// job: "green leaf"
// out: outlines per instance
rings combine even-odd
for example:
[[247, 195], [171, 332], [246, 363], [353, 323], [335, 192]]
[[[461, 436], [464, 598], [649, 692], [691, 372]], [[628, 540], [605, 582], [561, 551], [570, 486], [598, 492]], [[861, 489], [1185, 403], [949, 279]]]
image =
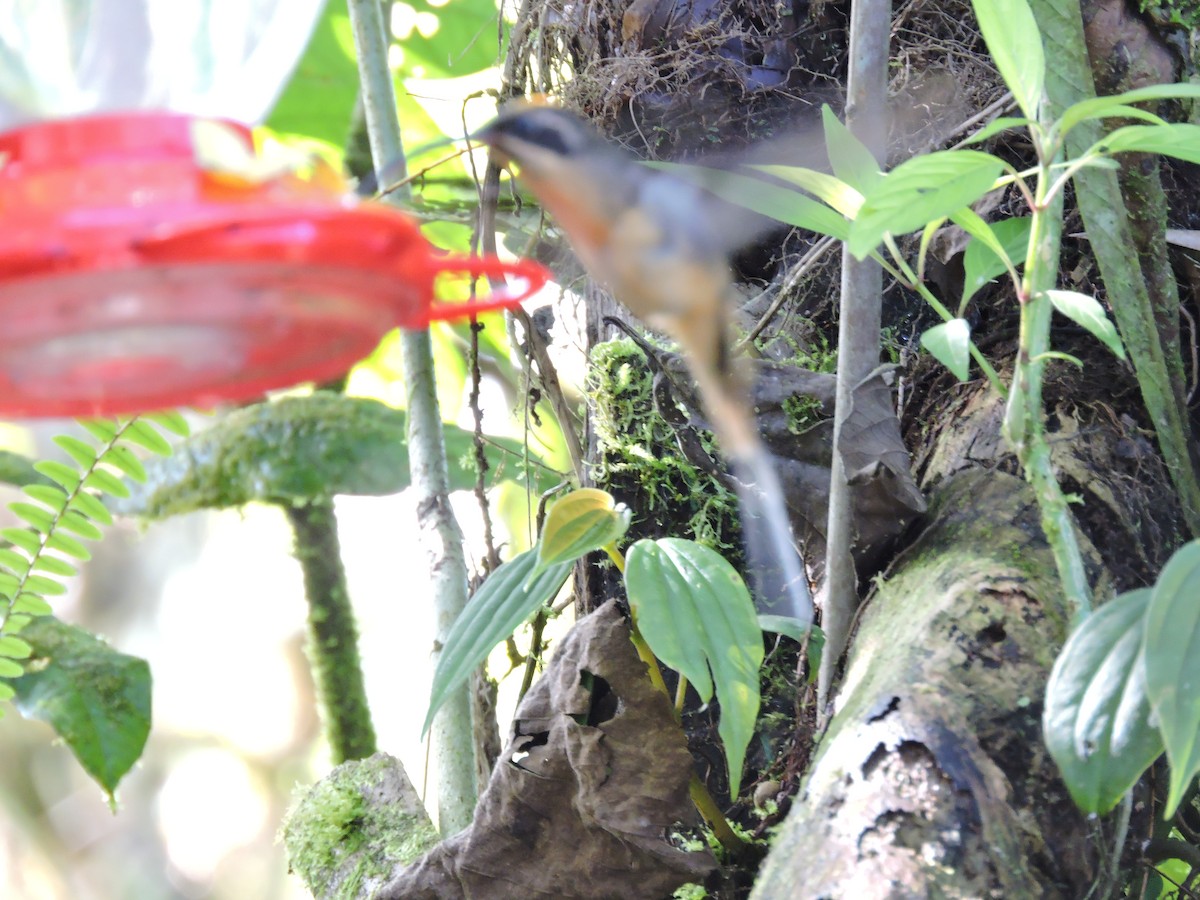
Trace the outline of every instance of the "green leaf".
[[[750, 176], [696, 166], [658, 162], [650, 167], [668, 171], [676, 177], [698, 185], [724, 200], [783, 223], [843, 240], [849, 235], [849, 226], [846, 220], [827, 206], [797, 191], [788, 191], [779, 186]], [[782, 170], [790, 167], [774, 167]]]
[[1194, 163], [1200, 163], [1200, 125], [1177, 123], [1166, 125], [1131, 125], [1117, 129], [1098, 143], [1101, 151], [1108, 154], [1133, 151], [1165, 155]]
[[[15, 695], [15, 691], [8, 682], [0, 680], [0, 702], [4, 702], [12, 699]], [[0, 708], [0, 717], [2, 717], [4, 711]]]
[[317, 24], [295, 72], [277, 101], [266, 123], [271, 129], [313, 137], [335, 146], [343, 146], [346, 142], [359, 84], [354, 52], [353, 36], [345, 4], [329, 3]]
[[1176, 98], [1200, 99], [1200, 84], [1164, 84], [1139, 88], [1115, 95], [1092, 98], [1073, 104], [1063, 111], [1059, 121], [1059, 129], [1064, 134], [1080, 122], [1091, 119], [1109, 117], [1116, 115], [1137, 118], [1158, 118], [1147, 112], [1129, 106], [1129, 104], [1161, 99]]
[[752, 736], [760, 702], [758, 671], [764, 658], [762, 634], [751, 596], [737, 571], [718, 553], [692, 541], [668, 538], [637, 541], [628, 552], [625, 582], [631, 609], [641, 634], [655, 655], [690, 681], [705, 703], [713, 696], [714, 685], [721, 709], [719, 732], [726, 750], [732, 796], [737, 796], [747, 746]]
[[[1007, 271], [1006, 261], [1016, 269], [1024, 263], [1027, 252], [1031, 223], [1031, 217], [1018, 217], [999, 221], [990, 224], [980, 221], [985, 232], [969, 229], [972, 239], [968, 243], [964, 252], [964, 284], [962, 300], [963, 305], [984, 285]], [[956, 216], [955, 220], [962, 228], [964, 219]]]
[[106, 419], [90, 419], [86, 420], [79, 420], [79, 424], [100, 443], [109, 444], [117, 435], [119, 426], [116, 422]]
[[961, 208], [970, 206], [991, 190], [1003, 167], [1001, 160], [989, 154], [970, 150], [956, 150], [931, 153], [908, 160], [892, 171], [867, 194], [858, 215], [851, 225], [848, 246], [857, 259], [863, 259], [879, 245], [886, 234], [902, 234], [922, 228], [929, 221], [950, 216]]
[[0, 635], [0, 657], [4, 657], [12, 659], [24, 659], [30, 656], [32, 652], [31, 648], [28, 642], [20, 638], [6, 635]]
[[1045, 72], [1045, 59], [1040, 30], [1027, 0], [973, 0], [972, 5], [990, 55], [1025, 116], [1031, 119], [1037, 119], [1043, 92]]
[[51, 480], [37, 470], [33, 460], [20, 454], [6, 450], [0, 450], [0, 482], [19, 486], [23, 486], [34, 483], [47, 483]]
[[957, 318], [931, 328], [922, 334], [920, 342], [925, 349], [952, 372], [961, 381], [967, 381], [969, 377], [969, 365], [970, 327], [964, 319]]
[[45, 544], [47, 548], [58, 551], [82, 561], [91, 560], [91, 553], [78, 541], [60, 531], [56, 531], [46, 537]]
[[1113, 808], [1164, 750], [1161, 736], [1150, 723], [1151, 709], [1146, 693], [1146, 676], [1141, 653], [1144, 631], [1144, 616], [1152, 593], [1147, 588], [1120, 595], [1094, 612], [1073, 631], [1054, 665], [1047, 687], [1043, 721], [1046, 744], [1076, 804], [1085, 812], [1103, 815]]
[[54, 522], [55, 514], [39, 505], [17, 501], [9, 504], [10, 509], [34, 528], [44, 534], [49, 531]]
[[63, 595], [66, 591], [66, 587], [59, 582], [48, 577], [31, 574], [26, 577], [24, 586], [29, 592], [45, 597]]
[[51, 606], [39, 595], [25, 591], [22, 591], [13, 603], [12, 608], [13, 612], [32, 617], [50, 616], [52, 612]]
[[121, 433], [121, 440], [135, 444], [157, 455], [168, 456], [172, 453], [172, 448], [169, 442], [148, 422], [135, 418], [127, 423]]
[[571, 562], [588, 552], [605, 547], [619, 539], [628, 530], [631, 514], [623, 506], [618, 508], [612, 496], [604, 491], [592, 488], [582, 488], [565, 495], [552, 506], [545, 522], [540, 539], [537, 572], [561, 562]]
[[421, 734], [426, 733], [437, 711], [454, 690], [459, 687], [475, 668], [485, 661], [492, 650], [513, 632], [536, 611], [555, 597], [570, 573], [572, 562], [561, 562], [535, 575], [538, 552], [536, 547], [521, 554], [493, 571], [471, 598], [446, 637], [433, 677], [430, 704]]
[[85, 488], [92, 488], [116, 498], [126, 498], [130, 496], [130, 488], [116, 476], [110, 472], [103, 469], [97, 468], [90, 472], [85, 478], [83, 484]]
[[965, 144], [980, 143], [997, 134], [1010, 129], [1027, 127], [1031, 124], [1032, 120], [1022, 117], [1000, 117], [991, 121], [977, 132], [966, 139]]
[[1109, 319], [1100, 303], [1092, 297], [1078, 292], [1058, 290], [1047, 290], [1046, 293], [1057, 311], [1084, 328], [1103, 343], [1120, 359], [1126, 359], [1123, 347], [1114, 325]]
[[69, 503], [69, 508], [104, 526], [110, 526], [113, 522], [112, 515], [98, 498], [86, 492], [81, 491], [72, 496]]
[[1170, 788], [1164, 818], [1169, 820], [1174, 814], [1191, 779], [1200, 769], [1200, 615], [1200, 541], [1192, 541], [1178, 550], [1167, 563], [1153, 588], [1145, 619], [1145, 634], [1142, 652], [1146, 677], [1146, 691], [1155, 714], [1170, 764]]
[[151, 421], [162, 428], [180, 437], [188, 437], [191, 432], [190, 426], [182, 414], [173, 410], [164, 410], [154, 413], [143, 414], [141, 418]]
[[66, 464], [55, 460], [42, 460], [34, 464], [34, 468], [40, 473], [61, 486], [68, 492], [72, 492], [78, 487], [81, 477], [79, 472]]
[[[373, 400], [319, 391], [309, 396], [288, 398], [239, 409], [183, 442], [171, 457], [146, 460], [147, 483], [130, 486], [128, 499], [108, 503], [112, 512], [158, 518], [204, 509], [235, 507], [258, 501], [298, 504], [327, 500], [337, 494], [385, 495], [399, 492], [409, 485], [406, 413]], [[449, 424], [443, 424], [452, 490], [472, 489], [475, 483], [473, 434]], [[519, 441], [487, 436], [484, 448], [492, 484], [511, 473], [525, 452]], [[539, 472], [534, 490], [553, 484]], [[532, 463], [540, 462], [535, 453], [529, 453]]]
[[87, 772], [112, 796], [119, 781], [139, 759], [149, 732], [151, 716], [150, 671], [146, 661], [120, 653], [86, 631], [47, 617], [31, 623], [21, 634], [32, 646], [33, 660], [26, 675], [11, 683], [17, 694], [17, 706], [24, 716], [47, 722], [63, 740]]
[[55, 511], [61, 511], [67, 504], [67, 496], [63, 490], [56, 485], [36, 484], [30, 484], [23, 487], [24, 493]]
[[17, 661], [0, 656], [0, 678], [10, 679], [19, 678], [24, 674], [25, 670], [23, 665]]
[[53, 438], [54, 442], [68, 454], [81, 468], [88, 469], [96, 462], [96, 449], [91, 445], [71, 435], [58, 435]]
[[5, 567], [14, 572], [23, 572], [29, 567], [29, 561], [27, 557], [7, 547], [4, 547], [0, 549], [0, 566]]
[[825, 635], [820, 627], [808, 624], [794, 617], [765, 614], [758, 614], [758, 622], [764, 632], [778, 633], [802, 644], [811, 630], [811, 635], [807, 637], [808, 643], [807, 649], [809, 674], [806, 681], [811, 684], [816, 681], [825, 644]]
[[103, 537], [103, 533], [89, 520], [79, 513], [69, 509], [59, 517], [59, 526], [88, 540], [98, 541]]
[[828, 174], [802, 167], [766, 164], [752, 167], [756, 170], [791, 183], [812, 194], [843, 217], [851, 220], [858, 214], [863, 202], [863, 195], [857, 190], [838, 178]]
[[77, 568], [66, 561], [51, 555], [44, 553], [34, 559], [33, 571], [45, 571], [61, 577], [70, 577], [77, 574]]
[[822, 117], [827, 153], [833, 172], [840, 180], [860, 194], [864, 193], [883, 178], [879, 163], [871, 152], [837, 117], [828, 104], [822, 104]]
[[42, 538], [40, 534], [24, 528], [6, 528], [0, 530], [0, 536], [32, 556], [40, 551], [42, 543]]
[[127, 447], [117, 445], [109, 448], [104, 455], [104, 462], [117, 468], [128, 478], [137, 483], [145, 483], [147, 475], [141, 460]]

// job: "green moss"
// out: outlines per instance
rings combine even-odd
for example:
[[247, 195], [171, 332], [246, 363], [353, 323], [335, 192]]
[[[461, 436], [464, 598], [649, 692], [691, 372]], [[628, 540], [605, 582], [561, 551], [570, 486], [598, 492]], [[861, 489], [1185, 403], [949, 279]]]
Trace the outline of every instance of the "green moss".
[[367, 794], [385, 775], [385, 770], [397, 764], [390, 757], [379, 755], [366, 760], [349, 762], [337, 767], [328, 777], [302, 793], [280, 830], [291, 868], [317, 897], [354, 898], [362, 896], [367, 880], [379, 881], [388, 878], [397, 867], [411, 863], [440, 840], [427, 818], [406, 812], [397, 803], [368, 803]]
[[1139, 5], [1141, 12], [1150, 15], [1159, 25], [1172, 25], [1192, 30], [1200, 27], [1200, 3], [1195, 0], [1140, 0]]
[[[635, 511], [634, 528], [646, 533], [663, 532], [689, 537], [733, 557], [740, 553], [737, 499], [718, 479], [696, 467], [680, 453], [674, 429], [655, 409], [653, 397], [653, 375], [641, 350], [629, 339], [620, 339], [596, 345], [592, 351], [587, 388], [593, 404], [593, 427], [599, 449], [592, 473], [597, 483], [613, 488]], [[704, 450], [718, 460], [721, 455], [710, 432], [700, 431], [698, 435]]]

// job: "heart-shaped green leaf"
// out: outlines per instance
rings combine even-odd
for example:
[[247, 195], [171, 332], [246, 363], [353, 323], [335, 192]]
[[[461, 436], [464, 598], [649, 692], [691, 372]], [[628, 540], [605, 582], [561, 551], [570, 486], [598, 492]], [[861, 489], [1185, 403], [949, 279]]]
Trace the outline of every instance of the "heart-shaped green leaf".
[[1165, 819], [1172, 817], [1191, 779], [1200, 769], [1200, 602], [1200, 541], [1192, 541], [1181, 548], [1172, 556], [1156, 581], [1146, 613], [1143, 652], [1146, 675], [1146, 691], [1155, 713], [1170, 764], [1170, 784]]
[[737, 796], [747, 746], [753, 734], [760, 702], [758, 671], [764, 658], [762, 633], [750, 593], [734, 568], [716, 552], [693, 541], [667, 538], [637, 541], [628, 552], [625, 581], [633, 617], [645, 641], [659, 659], [688, 679], [704, 702], [713, 696], [714, 684], [721, 708], [719, 729], [728, 761], [731, 795]]
[[1084, 328], [1106, 345], [1118, 358], [1125, 359], [1125, 352], [1115, 327], [1109, 319], [1100, 303], [1092, 297], [1078, 292], [1059, 290], [1049, 290], [1045, 292], [1057, 311]]
[[141, 756], [149, 731], [151, 719], [151, 674], [146, 661], [118, 652], [92, 634], [48, 616], [34, 620], [21, 631], [21, 639], [32, 648], [26, 674], [10, 683], [16, 692], [16, 706], [25, 717], [42, 720], [51, 726], [94, 780], [111, 798], [119, 782]]
[[925, 349], [952, 372], [961, 381], [967, 381], [969, 377], [969, 369], [970, 327], [964, 319], [957, 318], [931, 328], [922, 334], [920, 342]]
[[1163, 751], [1162, 738], [1150, 723], [1151, 709], [1146, 693], [1145, 669], [1141, 657], [1145, 612], [1152, 592], [1144, 589], [1123, 594], [1098, 609], [1073, 632], [1055, 663], [1046, 690], [1044, 725], [1046, 743], [1076, 804], [1087, 813], [1105, 814], [1112, 809]]
[[592, 488], [583, 488], [572, 492], [558, 500], [551, 508], [544, 525], [539, 543], [538, 571], [559, 563], [573, 561], [584, 554], [607, 546], [618, 540], [629, 527], [631, 514], [624, 506], [618, 507], [611, 495], [604, 491]]

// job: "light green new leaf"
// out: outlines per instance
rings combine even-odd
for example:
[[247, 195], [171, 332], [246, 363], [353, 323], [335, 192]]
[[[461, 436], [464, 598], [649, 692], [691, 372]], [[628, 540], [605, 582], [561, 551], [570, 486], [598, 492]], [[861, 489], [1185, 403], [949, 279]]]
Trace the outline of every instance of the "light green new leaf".
[[1134, 103], [1171, 98], [1183, 98], [1200, 99], [1200, 84], [1163, 84], [1140, 88], [1114, 95], [1092, 98], [1070, 105], [1059, 118], [1059, 128], [1063, 134], [1081, 122], [1089, 119], [1109, 117], [1116, 115], [1163, 123], [1158, 117], [1129, 105]]
[[1037, 119], [1043, 92], [1045, 72], [1045, 59], [1040, 30], [1027, 0], [973, 0], [972, 5], [989, 53], [1025, 116], [1031, 119]]
[[969, 377], [969, 367], [970, 327], [964, 319], [957, 318], [931, 328], [922, 334], [920, 341], [921, 345], [952, 372], [961, 381], [967, 381]]
[[1165, 155], [1194, 163], [1200, 163], [1200, 126], [1186, 123], [1177, 123], [1165, 125], [1130, 125], [1118, 129], [1100, 141], [1097, 146], [1106, 153], [1133, 151]]
[[931, 153], [908, 160], [899, 166], [868, 192], [856, 218], [851, 224], [848, 246], [857, 259], [863, 259], [881, 243], [885, 234], [902, 234], [922, 228], [929, 221], [950, 216], [963, 207], [969, 207], [992, 188], [1003, 167], [1001, 160], [989, 154], [969, 149]]
[[625, 582], [633, 617], [647, 644], [659, 659], [688, 679], [704, 702], [712, 698], [714, 687], [722, 710], [718, 729], [726, 750], [732, 796], [737, 795], [747, 746], [753, 734], [760, 703], [758, 672], [764, 657], [762, 635], [751, 596], [738, 573], [720, 554], [695, 542], [673, 538], [637, 541], [627, 555]]
[[557, 563], [539, 574], [534, 574], [539, 551], [535, 548], [521, 554], [493, 571], [471, 598], [446, 637], [433, 677], [430, 704], [422, 730], [422, 738], [427, 731], [437, 711], [454, 690], [486, 659], [494, 647], [511, 634], [536, 611], [555, 597], [571, 570], [572, 562]]
[[849, 235], [849, 226], [845, 219], [829, 207], [797, 191], [790, 191], [751, 176], [697, 166], [657, 162], [649, 166], [670, 172], [673, 176], [697, 185], [724, 200], [783, 223], [843, 240]]
[[1192, 541], [1178, 550], [1167, 563], [1154, 586], [1145, 618], [1145, 633], [1142, 653], [1146, 675], [1146, 691], [1155, 714], [1170, 764], [1170, 788], [1164, 818], [1170, 820], [1194, 775], [1200, 770], [1200, 602], [1200, 541]]
[[584, 488], [572, 492], [558, 500], [551, 508], [544, 525], [539, 543], [538, 565], [534, 574], [558, 563], [572, 562], [584, 554], [604, 547], [618, 540], [628, 529], [632, 513], [623, 506], [617, 507], [612, 496], [605, 491], [592, 488]]
[[881, 180], [883, 176], [878, 162], [871, 152], [837, 117], [828, 104], [822, 104], [822, 117], [827, 153], [834, 175], [851, 188], [860, 193], [865, 192]]
[[1152, 593], [1147, 588], [1120, 595], [1093, 613], [1073, 632], [1054, 665], [1047, 687], [1043, 720], [1046, 743], [1076, 804], [1086, 813], [1104, 814], [1111, 810], [1164, 750], [1161, 736], [1150, 723], [1151, 709], [1146, 693], [1145, 673], [1141, 653], [1144, 630], [1144, 615]]
[[151, 675], [146, 661], [117, 652], [100, 639], [78, 628], [47, 617], [35, 620], [22, 630], [22, 638], [31, 645], [34, 664], [24, 676], [12, 682], [18, 708], [25, 717], [46, 721], [65, 742], [82, 766], [111, 797], [119, 781], [139, 759], [149, 732], [151, 717]]
[[1049, 289], [1046, 293], [1056, 310], [1088, 331], [1102, 342], [1120, 359], [1126, 359], [1125, 352], [1115, 327], [1109, 319], [1100, 303], [1092, 297], [1078, 292]]
[[793, 166], [767, 164], [753, 166], [754, 169], [791, 183], [812, 194], [835, 211], [846, 218], [851, 219], [856, 217], [863, 203], [863, 195], [856, 189], [837, 177], [811, 169]]
[[962, 302], [964, 306], [981, 287], [1007, 271], [1009, 264], [1015, 269], [1023, 264], [1027, 252], [1031, 221], [1030, 217], [1012, 218], [989, 224], [979, 220], [983, 232], [964, 227], [965, 217], [956, 216], [955, 221], [972, 235], [972, 239], [967, 245], [963, 256], [964, 274], [964, 284]]

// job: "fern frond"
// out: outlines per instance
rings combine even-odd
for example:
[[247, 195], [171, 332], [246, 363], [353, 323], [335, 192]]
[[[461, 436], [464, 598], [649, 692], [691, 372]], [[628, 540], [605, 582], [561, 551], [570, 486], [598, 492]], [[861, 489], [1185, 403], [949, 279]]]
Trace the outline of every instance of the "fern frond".
[[50, 614], [51, 608], [45, 598], [67, 592], [62, 579], [78, 573], [73, 560], [85, 561], [91, 557], [83, 541], [98, 541], [113, 520], [102, 497], [129, 497], [129, 490], [121, 476], [137, 481], [145, 481], [145, 471], [132, 447], [137, 447], [159, 455], [170, 455], [171, 446], [158, 429], [182, 436], [188, 435], [186, 419], [169, 411], [123, 421], [90, 420], [79, 423], [96, 442], [95, 446], [75, 436], [57, 436], [54, 441], [76, 465], [50, 460], [34, 463], [34, 469], [54, 483], [25, 485], [26, 500], [12, 502], [9, 507], [27, 526], [0, 529], [0, 535], [10, 546], [0, 548], [0, 702], [12, 698], [15, 690], [3, 680], [20, 677], [25, 671], [20, 661], [30, 656], [30, 644], [16, 636], [34, 617]]

